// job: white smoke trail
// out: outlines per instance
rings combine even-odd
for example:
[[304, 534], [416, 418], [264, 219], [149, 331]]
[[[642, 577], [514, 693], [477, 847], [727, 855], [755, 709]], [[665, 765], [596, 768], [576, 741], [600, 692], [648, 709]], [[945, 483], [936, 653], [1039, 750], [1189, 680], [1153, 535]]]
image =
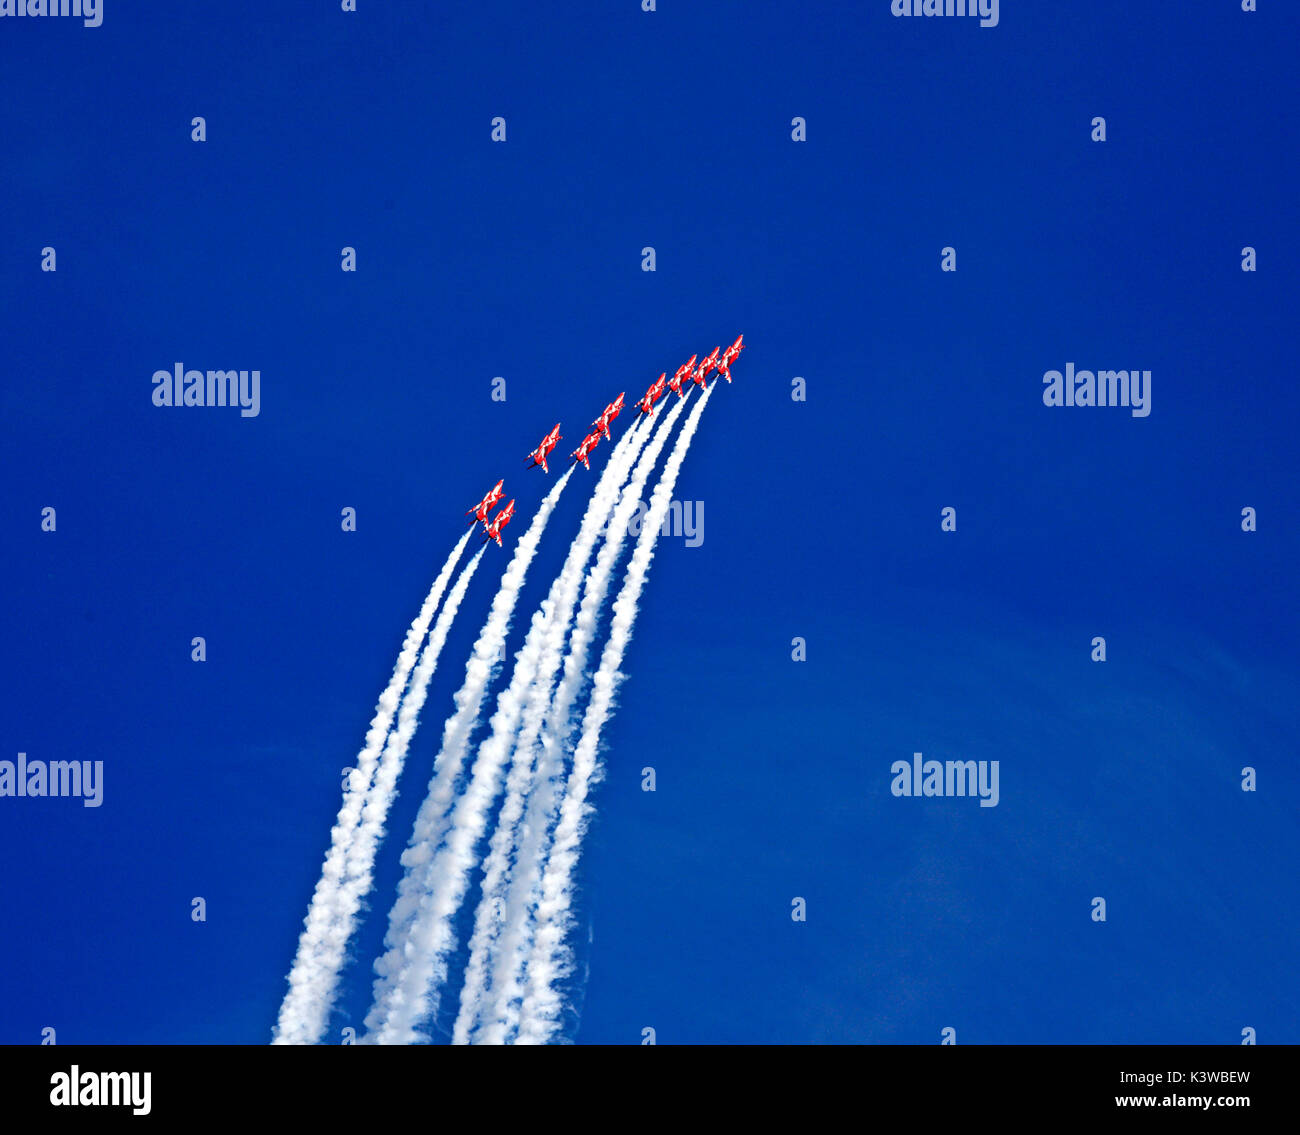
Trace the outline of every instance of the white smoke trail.
[[348, 944], [354, 930], [357, 914], [373, 883], [373, 868], [378, 845], [384, 836], [384, 826], [396, 792], [396, 787], [442, 648], [470, 582], [486, 550], [481, 548], [463, 569], [438, 616], [400, 708], [397, 726], [390, 732], [345, 863], [345, 874], [336, 899], [335, 921], [322, 948], [316, 986], [305, 990], [308, 999], [306, 1013], [314, 1028], [323, 1029], [333, 1003]]
[[546, 858], [551, 821], [558, 807], [572, 707], [586, 683], [587, 656], [599, 626], [599, 616], [633, 514], [637, 508], [647, 480], [686, 402], [678, 399], [644, 451], [612, 517], [605, 542], [585, 582], [583, 597], [564, 663], [564, 672], [547, 713], [537, 766], [504, 911], [491, 982], [492, 995], [477, 1011], [482, 1024], [476, 1039], [484, 1043], [503, 1043], [518, 1020], [516, 1004], [522, 997], [522, 974], [529, 950], [529, 911], [537, 901], [542, 865]]
[[513, 612], [545, 526], [574, 470], [571, 466], [544, 498], [525, 535], [520, 539], [466, 667], [466, 676], [455, 698], [456, 710], [447, 720], [429, 788], [416, 819], [410, 843], [400, 859], [405, 869], [389, 919], [385, 953], [375, 963], [374, 1001], [364, 1023], [370, 1032], [367, 1041], [388, 1044], [414, 1043], [419, 1037], [414, 1029], [425, 1014], [425, 999], [411, 997], [412, 967], [419, 966], [426, 945], [419, 937], [424, 912], [433, 902], [429, 889], [431, 862], [446, 833], [450, 805], [472, 733], [507, 636]]
[[[493, 777], [492, 793], [479, 799], [492, 799], [517, 726], [519, 730], [501, 809], [483, 867], [483, 880], [453, 1038], [454, 1043], [466, 1043], [487, 975], [486, 964], [501, 923], [516, 833], [533, 773], [533, 745], [550, 700], [551, 688], [563, 658], [565, 637], [576, 606], [587, 561], [619, 498], [619, 492], [648, 433], [639, 419], [617, 444], [599, 480], [576, 537], [517, 658], [510, 690], [522, 691], [518, 697], [504, 697], [495, 718], [492, 740], [481, 749], [474, 773]], [[454, 865], [454, 880], [448, 893], [448, 908], [468, 885], [475, 842], [470, 842]], [[470, 824], [480, 833], [487, 817], [483, 807], [469, 813]], [[435, 939], [435, 949], [449, 950], [452, 942], [445, 926], [440, 940]], [[434, 975], [435, 984], [446, 976], [441, 957]], [[503, 707], [515, 710], [508, 721], [502, 714]], [[435, 872], [435, 888], [447, 885]]]
[[562, 1007], [558, 984], [571, 970], [571, 951], [564, 947], [571, 920], [572, 880], [589, 814], [587, 792], [598, 770], [598, 751], [601, 729], [611, 712], [614, 696], [622, 677], [618, 671], [636, 619], [637, 604], [649, 570], [659, 532], [670, 503], [677, 476], [712, 390], [711, 385], [693, 408], [657, 483], [619, 595], [614, 604], [609, 637], [592, 683], [592, 694], [583, 719], [581, 735], [574, 753], [573, 766], [542, 883], [533, 951], [528, 961], [519, 1035], [519, 1043], [544, 1043], [554, 1035]]
[[340, 895], [343, 889], [347, 862], [372, 786], [376, 766], [430, 622], [473, 530], [462, 537], [449, 555], [407, 633], [390, 681], [380, 696], [355, 768], [349, 777], [342, 805], [331, 833], [331, 844], [308, 910], [273, 1039], [276, 1044], [310, 1044], [319, 1042], [324, 1032], [333, 990], [342, 961], [341, 949], [335, 950]]

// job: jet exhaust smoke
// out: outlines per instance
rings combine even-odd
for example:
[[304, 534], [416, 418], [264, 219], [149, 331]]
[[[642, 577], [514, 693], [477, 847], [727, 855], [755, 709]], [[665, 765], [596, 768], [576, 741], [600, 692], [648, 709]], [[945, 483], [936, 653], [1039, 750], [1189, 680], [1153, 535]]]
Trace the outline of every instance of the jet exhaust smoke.
[[640, 594], [647, 578], [656, 542], [683, 461], [713, 389], [711, 385], [694, 407], [676, 443], [655, 489], [619, 594], [614, 604], [610, 633], [592, 684], [592, 695], [583, 718], [581, 734], [573, 758], [573, 765], [542, 882], [533, 952], [528, 961], [519, 1035], [520, 1043], [546, 1043], [556, 1032], [562, 1007], [558, 984], [570, 973], [572, 952], [564, 943], [572, 920], [573, 876], [591, 808], [587, 803], [588, 790], [598, 771], [598, 749], [601, 729], [612, 711], [614, 695], [623, 675], [618, 671], [635, 622]]
[[521, 980], [529, 948], [529, 911], [538, 899], [541, 871], [549, 844], [549, 832], [559, 801], [565, 754], [572, 729], [571, 718], [573, 706], [586, 684], [587, 656], [599, 626], [600, 613], [628, 531], [629, 522], [638, 505], [647, 481], [686, 401], [677, 400], [645, 449], [611, 519], [606, 539], [587, 578], [561, 679], [547, 712], [522, 838], [516, 856], [516, 869], [509, 888], [491, 982], [492, 996], [478, 1011], [483, 1023], [477, 1039], [485, 1043], [504, 1043], [517, 1021], [516, 1004], [522, 997]]
[[392, 677], [379, 699], [354, 771], [348, 780], [319, 881], [310, 903], [293, 966], [288, 977], [289, 989], [282, 1006], [272, 1042], [278, 1044], [317, 1044], [324, 1032], [348, 934], [339, 942], [339, 921], [348, 857], [357, 839], [362, 816], [370, 796], [377, 763], [430, 622], [471, 534], [467, 532], [451, 551], [405, 637]]
[[432, 905], [430, 878], [433, 857], [447, 832], [449, 810], [468, 745], [509, 630], [510, 620], [544, 529], [573, 472], [572, 466], [548, 493], [516, 548], [471, 654], [462, 686], [455, 696], [456, 711], [447, 719], [429, 788], [416, 819], [409, 845], [400, 859], [405, 869], [389, 919], [385, 952], [377, 961], [372, 1006], [365, 1020], [368, 1043], [408, 1044], [420, 1039], [415, 1027], [428, 1014], [421, 951], [428, 949], [428, 913]]
[[[518, 698], [507, 703], [514, 709], [506, 730], [494, 729], [492, 741], [480, 751], [480, 762], [488, 753], [496, 765], [485, 770], [494, 777], [490, 799], [494, 798], [502, 764], [511, 757], [503, 802], [483, 867], [484, 875], [460, 999], [461, 1006], [453, 1034], [453, 1043], [468, 1043], [469, 1031], [487, 975], [487, 961], [504, 916], [505, 893], [519, 825], [533, 773], [533, 745], [550, 700], [551, 688], [563, 658], [565, 638], [576, 606], [586, 564], [619, 498], [619, 491], [649, 432], [640, 420], [620, 439], [599, 479], [577, 535], [541, 609], [536, 614], [526, 643], [518, 656], [511, 686], [522, 690]], [[459, 874], [450, 885], [456, 901], [463, 897], [472, 865], [473, 842], [456, 865]], [[487, 816], [484, 807], [471, 814], [480, 835]], [[444, 930], [441, 946], [444, 954], [451, 945]], [[520, 734], [511, 754], [510, 745], [517, 726]], [[446, 978], [442, 962], [434, 980]], [[449, 885], [440, 879], [434, 886]]]

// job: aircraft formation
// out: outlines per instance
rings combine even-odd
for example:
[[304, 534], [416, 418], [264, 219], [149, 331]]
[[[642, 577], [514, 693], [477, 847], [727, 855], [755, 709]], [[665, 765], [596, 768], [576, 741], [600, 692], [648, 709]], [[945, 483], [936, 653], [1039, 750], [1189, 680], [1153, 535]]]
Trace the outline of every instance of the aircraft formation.
[[[687, 381], [704, 388], [709, 375], [715, 370], [731, 383], [730, 366], [745, 348], [742, 334], [724, 351], [718, 346], [695, 367], [697, 355], [693, 355], [668, 380], [666, 372], [662, 373], [637, 404], [640, 413], [653, 417], [655, 404], [668, 389], [680, 398], [684, 397], [683, 383]], [[484, 543], [490, 539], [502, 546], [501, 531], [513, 518], [515, 502], [513, 498], [489, 521], [492, 510], [504, 495], [502, 478], [479, 503], [467, 511], [471, 524], [482, 523], [485, 532]], [[573, 462], [580, 462], [590, 471], [590, 455], [602, 439], [611, 441], [610, 424], [621, 413], [625, 391], [621, 392], [592, 423], [592, 428], [570, 456]], [[535, 449], [526, 455], [527, 468], [540, 467], [549, 475], [548, 456], [562, 438], [560, 431], [561, 424], [557, 422]]]

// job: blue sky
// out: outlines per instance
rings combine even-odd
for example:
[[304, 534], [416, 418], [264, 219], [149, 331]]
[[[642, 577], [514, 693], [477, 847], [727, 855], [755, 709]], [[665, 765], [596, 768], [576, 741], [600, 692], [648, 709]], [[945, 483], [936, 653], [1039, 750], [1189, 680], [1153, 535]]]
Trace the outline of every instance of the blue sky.
[[[890, 17], [887, 0], [800, 7], [732, 2], [427, 5], [113, 4], [102, 22], [0, 20], [6, 113], [0, 132], [0, 326], [6, 667], [2, 759], [104, 760], [105, 804], [0, 798], [0, 1041], [207, 1043], [265, 1043], [339, 800], [339, 770], [352, 762], [407, 627], [473, 502], [502, 475], [523, 521], [550, 483], [521, 458], [558, 419], [569, 441], [621, 389], [634, 400], [660, 372], [743, 331], [749, 348], [706, 412], [674, 495], [704, 504], [704, 541], [662, 540], [644, 596], [580, 877], [582, 983], [565, 1034], [579, 1044], [660, 1041], [937, 1043], [945, 1026], [963, 1043], [1231, 1043], [1252, 1026], [1262, 1042], [1296, 1041], [1297, 599], [1295, 76], [1296, 11], [1285, 5], [1002, 4], [1000, 23]], [[331, 1034], [361, 1019], [404, 844], [455, 687], [507, 557], [495, 554], [473, 583], [430, 693]], [[175, 365], [261, 369], [262, 413], [154, 407], [151, 374]], [[1001, 803], [891, 797], [889, 765], [913, 754], [1001, 762]], [[1041, 376], [1067, 365], [1152, 371], [1152, 413], [1043, 406]], [[515, 622], [539, 603], [579, 522], [586, 481], [560, 501]], [[357, 248], [358, 273], [338, 270], [343, 246]], [[1240, 271], [1243, 246], [1258, 248], [1259, 272]], [[208, 662], [189, 661], [192, 636], [207, 638]], [[1108, 662], [1088, 660], [1093, 636], [1106, 636]], [[643, 766], [658, 769], [658, 792], [639, 791]], [[508, 142], [489, 141], [493, 116], [507, 118]]]

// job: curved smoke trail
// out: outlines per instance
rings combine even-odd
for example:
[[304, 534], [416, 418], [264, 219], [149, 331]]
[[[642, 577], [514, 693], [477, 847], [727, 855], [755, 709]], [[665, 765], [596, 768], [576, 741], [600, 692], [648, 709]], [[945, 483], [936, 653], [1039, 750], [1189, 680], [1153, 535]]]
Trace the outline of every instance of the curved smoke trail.
[[526, 967], [526, 990], [521, 1011], [519, 1043], [544, 1043], [554, 1035], [562, 1007], [558, 984], [570, 972], [571, 960], [564, 941], [572, 920], [573, 876], [589, 814], [587, 792], [598, 769], [598, 750], [601, 728], [611, 713], [614, 695], [622, 677], [619, 668], [635, 622], [640, 594], [647, 577], [656, 543], [680, 468], [713, 389], [711, 385], [694, 407], [676, 443], [655, 490], [626, 573], [624, 584], [614, 604], [609, 637], [592, 683], [592, 694], [583, 719], [581, 735], [574, 752], [573, 765], [542, 882], [534, 946]]
[[546, 859], [551, 824], [559, 803], [573, 705], [587, 683], [586, 665], [589, 651], [598, 629], [600, 614], [632, 517], [638, 505], [647, 480], [686, 402], [678, 400], [653, 436], [615, 510], [605, 543], [588, 575], [560, 681], [547, 712], [533, 785], [503, 918], [491, 983], [492, 997], [477, 1010], [482, 1023], [477, 1038], [484, 1043], [504, 1043], [518, 1019], [516, 1004], [523, 996], [522, 977], [529, 950], [529, 912], [538, 900], [542, 865]]
[[441, 651], [465, 593], [485, 551], [482, 547], [461, 572], [435, 624], [400, 709], [397, 727], [390, 733], [375, 775], [374, 784], [363, 809], [361, 820], [346, 860], [344, 881], [337, 900], [337, 918], [329, 944], [329, 967], [323, 967], [324, 977], [313, 1008], [313, 1018], [324, 1024], [334, 999], [347, 945], [353, 932], [358, 911], [373, 882], [373, 866], [378, 845], [384, 834], [384, 826], [396, 792], [396, 787]]
[[385, 941], [386, 951], [375, 963], [374, 1001], [364, 1023], [370, 1032], [367, 1041], [388, 1044], [412, 1043], [421, 1038], [415, 1028], [427, 1013], [427, 998], [412, 993], [422, 952], [429, 944], [422, 939], [423, 915], [432, 902], [429, 887], [431, 862], [446, 833], [449, 808], [473, 730], [507, 636], [513, 612], [545, 526], [573, 472], [572, 466], [557, 482], [544, 499], [524, 536], [520, 539], [466, 667], [466, 676], [455, 698], [456, 710], [447, 720], [429, 788], [416, 819], [409, 846], [400, 858], [405, 869], [390, 916]]
[[[514, 711], [508, 722], [501, 718], [502, 730], [494, 729], [492, 746], [479, 751], [481, 762], [487, 749], [497, 764], [484, 770], [494, 778], [492, 797], [506, 758], [512, 758], [503, 801], [483, 866], [483, 879], [453, 1037], [453, 1043], [465, 1043], [487, 976], [487, 963], [502, 921], [506, 889], [520, 821], [533, 772], [533, 744], [550, 699], [551, 688], [563, 658], [565, 638], [574, 613], [587, 562], [619, 498], [620, 489], [649, 433], [639, 419], [617, 444], [595, 488], [577, 536], [529, 632], [528, 640], [518, 656], [511, 686], [520, 690], [518, 698], [504, 700]], [[453, 886], [463, 895], [474, 861], [462, 853]], [[486, 816], [481, 808], [472, 817], [480, 833]], [[520, 733], [511, 755], [510, 744], [517, 727]], [[443, 933], [443, 949], [450, 947], [449, 936]], [[435, 981], [446, 976], [441, 963]]]
[[319, 881], [310, 902], [293, 967], [288, 975], [289, 989], [282, 1006], [272, 1042], [280, 1044], [316, 1044], [323, 1034], [334, 988], [342, 961], [342, 948], [337, 945], [340, 898], [344, 888], [349, 854], [355, 843], [361, 819], [371, 792], [376, 766], [430, 622], [471, 533], [467, 532], [450, 553], [405, 637], [392, 677], [379, 699], [356, 765], [349, 778]]

